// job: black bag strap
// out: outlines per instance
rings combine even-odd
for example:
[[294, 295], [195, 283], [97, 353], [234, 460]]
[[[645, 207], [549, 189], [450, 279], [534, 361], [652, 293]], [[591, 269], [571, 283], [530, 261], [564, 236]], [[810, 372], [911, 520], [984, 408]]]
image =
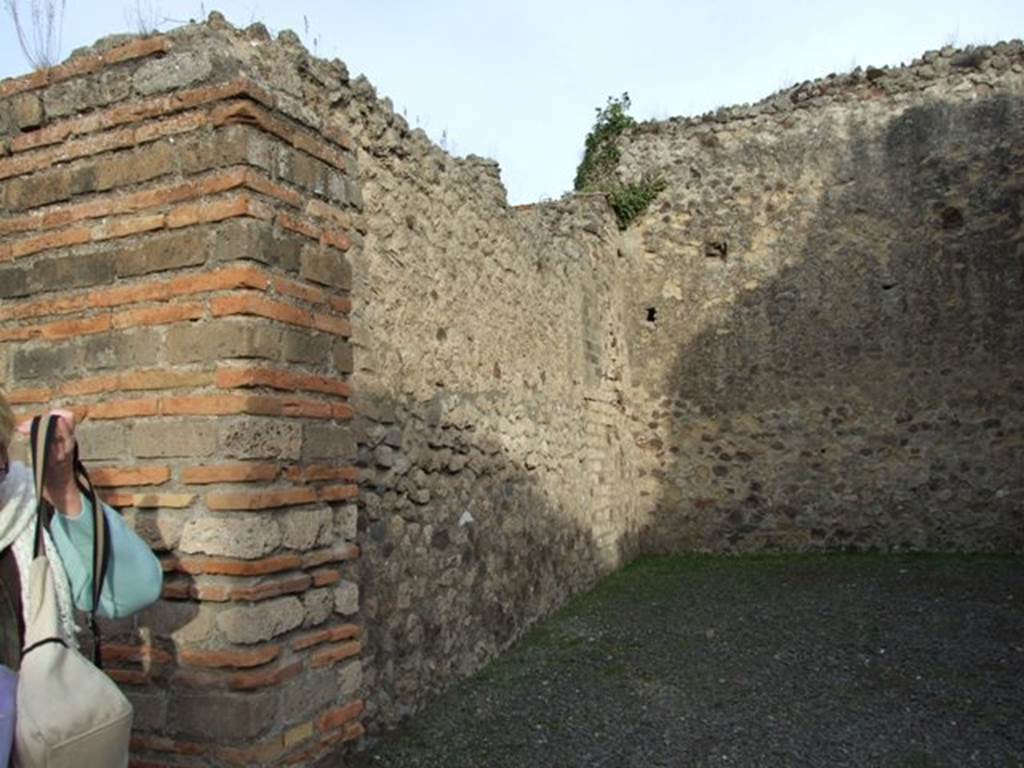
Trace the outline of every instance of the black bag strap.
[[43, 417], [33, 417], [30, 429], [30, 445], [35, 487], [36, 509], [33, 558], [46, 554], [44, 543], [43, 528], [48, 529], [53, 511], [52, 507], [45, 500], [43, 494], [44, 481], [49, 454], [55, 439], [58, 416], [52, 414], [44, 421]]
[[[92, 589], [92, 607], [89, 613], [89, 625], [93, 639], [92, 662], [101, 668], [101, 635], [97, 620], [97, 613], [110, 559], [110, 532], [104, 512], [93, 485], [79, 456], [78, 447], [76, 443], [73, 458], [73, 468], [76, 486], [90, 501], [93, 516]], [[59, 416], [51, 414], [44, 422], [44, 417], [34, 417], [31, 423], [30, 439], [37, 504], [34, 552], [34, 558], [45, 554], [43, 528], [49, 529], [53, 508], [43, 498], [43, 482], [50, 450], [55, 440]], [[42, 440], [39, 435], [42, 428]]]

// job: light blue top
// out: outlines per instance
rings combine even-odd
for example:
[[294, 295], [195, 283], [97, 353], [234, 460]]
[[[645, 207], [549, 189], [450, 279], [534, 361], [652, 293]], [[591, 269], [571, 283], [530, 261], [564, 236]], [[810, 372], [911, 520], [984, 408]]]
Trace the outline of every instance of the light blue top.
[[[159, 599], [162, 586], [162, 570], [159, 562], [149, 546], [127, 525], [123, 517], [101, 501], [110, 533], [111, 551], [107, 573], [100, 597], [99, 615], [109, 618], [120, 618], [135, 612]], [[59, 513], [54, 514], [51, 523], [51, 536], [60, 555], [71, 586], [71, 591], [76, 608], [87, 611], [92, 609], [92, 557], [94, 524], [91, 503], [83, 495], [81, 513], [73, 519]]]

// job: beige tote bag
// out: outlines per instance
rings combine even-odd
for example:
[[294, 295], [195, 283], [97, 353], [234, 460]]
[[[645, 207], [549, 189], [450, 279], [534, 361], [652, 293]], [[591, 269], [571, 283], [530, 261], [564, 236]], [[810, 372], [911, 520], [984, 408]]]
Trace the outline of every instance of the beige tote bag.
[[[46, 511], [42, 502], [42, 480], [46, 459], [58, 417], [52, 415], [42, 428], [46, 432], [39, 440], [40, 418], [33, 421], [32, 445], [37, 497], [40, 501], [37, 517], [35, 556], [30, 567], [28, 596], [30, 609], [18, 682], [16, 723], [13, 765], [17, 768], [124, 768], [128, 765], [131, 728], [133, 715], [131, 704], [113, 681], [77, 650], [66, 645], [60, 634], [57, 601], [52, 569], [46, 555], [42, 531]], [[76, 456], [76, 468], [80, 483], [92, 498], [94, 512], [102, 521], [96, 531], [97, 543], [93, 564], [106, 563], [106, 528], [102, 508]], [[94, 570], [94, 610], [97, 605], [105, 567]]]

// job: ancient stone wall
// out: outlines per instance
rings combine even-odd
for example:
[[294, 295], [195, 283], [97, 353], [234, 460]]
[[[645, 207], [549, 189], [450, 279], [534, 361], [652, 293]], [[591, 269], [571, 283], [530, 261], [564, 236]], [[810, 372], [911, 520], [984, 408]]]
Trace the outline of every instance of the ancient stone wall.
[[136, 706], [134, 749], [139, 765], [274, 765], [309, 762], [362, 734], [360, 687], [354, 444], [351, 432], [348, 252], [359, 235], [352, 149], [344, 134], [279, 104], [287, 100], [258, 85], [213, 33], [214, 41], [188, 34], [104, 43], [57, 68], [0, 83], [0, 200], [0, 380], [23, 415], [54, 405], [71, 406], [84, 415], [80, 442], [102, 496], [125, 514], [159, 554], [166, 573], [162, 601], [131, 619], [107, 623], [103, 662]]
[[384, 723], [408, 713], [446, 683], [481, 667], [529, 625], [628, 557], [639, 525], [632, 512], [620, 379], [625, 365], [618, 336], [618, 284], [614, 277], [616, 229], [602, 199], [582, 199], [558, 205], [509, 209], [495, 163], [478, 158], [454, 159], [438, 149], [375, 96], [368, 82], [358, 81], [347, 113], [357, 147], [368, 236], [355, 258], [354, 346], [362, 483], [364, 616], [366, 625], [368, 700], [371, 716]]
[[1024, 48], [1017, 42], [983, 49], [934, 52], [905, 69], [870, 69], [801, 84], [756, 105], [733, 108], [700, 118], [639, 126], [623, 144], [623, 177], [662, 172], [670, 187], [625, 239], [632, 276], [628, 332], [632, 397], [645, 427], [637, 432], [647, 486], [661, 495], [644, 542], [649, 551], [726, 551], [831, 549], [1018, 550], [1024, 545], [1024, 452], [1021, 448], [1024, 379]]
[[[622, 384], [626, 362], [620, 337], [622, 288], [615, 276], [617, 230], [602, 198], [510, 209], [492, 162], [452, 158], [405, 124], [363, 79], [351, 83], [343, 65], [313, 59], [289, 32], [272, 42], [260, 26], [239, 32], [218, 18], [153, 40], [108, 40], [60, 68], [4, 84], [7, 156], [0, 159], [9, 214], [3, 218], [3, 383], [25, 412], [56, 403], [87, 410], [82, 443], [110, 502], [126, 511], [166, 558], [165, 601], [123, 627], [113, 672], [137, 701], [139, 756], [211, 763], [304, 762], [360, 734], [364, 697], [369, 721], [385, 725], [412, 711], [454, 678], [477, 670], [533, 622], [633, 555], [641, 527], [633, 500]], [[355, 464], [362, 484], [356, 524]]]

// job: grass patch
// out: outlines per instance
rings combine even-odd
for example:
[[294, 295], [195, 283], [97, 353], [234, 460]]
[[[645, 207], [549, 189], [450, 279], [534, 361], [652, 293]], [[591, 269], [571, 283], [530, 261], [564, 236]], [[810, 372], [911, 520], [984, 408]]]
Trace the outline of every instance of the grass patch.
[[775, 589], [791, 589], [791, 585], [780, 581], [781, 576], [825, 567], [842, 572], [867, 572], [889, 569], [927, 570], [955, 568], [1024, 568], [1024, 556], [999, 554], [842, 552], [833, 553], [727, 555], [686, 554], [664, 557], [640, 558], [598, 582], [593, 589], [572, 599], [558, 611], [536, 624], [507, 652], [484, 668], [474, 679], [482, 684], [514, 686], [528, 681], [538, 664], [555, 667], [586, 665], [600, 674], [613, 677], [627, 674], [629, 670], [619, 668], [620, 660], [629, 658], [635, 649], [612, 638], [595, 634], [592, 621], [628, 605], [631, 610], [672, 610], [673, 599], [685, 593], [688, 587], [711, 579], [730, 583], [729, 591], [745, 599], [756, 599]]
[[[962, 667], [962, 655], [915, 656], [910, 664], [895, 651], [909, 647], [892, 643], [901, 635], [893, 627], [921, 621], [921, 613], [858, 612], [864, 595], [869, 606], [879, 606], [879, 596], [911, 597], [928, 612], [928, 601], [948, 583], [958, 588], [953, 595], [970, 595], [987, 569], [1003, 573], [1005, 583], [1017, 586], [1024, 556], [984, 554], [920, 554], [867, 552], [716, 556], [693, 554], [635, 560], [533, 627], [504, 654], [471, 679], [458, 683], [431, 705], [431, 711], [389, 738], [395, 765], [440, 765], [436, 751], [453, 750], [469, 756], [469, 765], [487, 765], [548, 737], [574, 740], [582, 730], [600, 727], [603, 707], [619, 707], [623, 702], [652, 701], [670, 707], [687, 699], [687, 692], [702, 691], [700, 699], [731, 707], [749, 692], [756, 697], [760, 668], [777, 666], [783, 696], [789, 675], [820, 675], [858, 711], [877, 699], [884, 704], [903, 699], [996, 732], [1009, 728], [1016, 713], [975, 693], [1007, 671], [1000, 660], [980, 658]], [[942, 768], [947, 757], [920, 749], [921, 740], [889, 743], [885, 764], [907, 768]], [[947, 604], [936, 618], [919, 624], [929, 632], [944, 634], [947, 623], [960, 643], [961, 616]], [[506, 729], [485, 726], [507, 708], [528, 719], [528, 729]], [[774, 635], [751, 654], [749, 641], [758, 636], [762, 619]], [[810, 593], [793, 601], [796, 611], [774, 597], [808, 589]], [[555, 707], [564, 692], [577, 689], [574, 708]], [[436, 734], [456, 722], [440, 745]], [[405, 758], [417, 754], [427, 756], [424, 763]], [[466, 725], [483, 722], [478, 734]], [[1004, 765], [1024, 768], [1007, 756]]]

